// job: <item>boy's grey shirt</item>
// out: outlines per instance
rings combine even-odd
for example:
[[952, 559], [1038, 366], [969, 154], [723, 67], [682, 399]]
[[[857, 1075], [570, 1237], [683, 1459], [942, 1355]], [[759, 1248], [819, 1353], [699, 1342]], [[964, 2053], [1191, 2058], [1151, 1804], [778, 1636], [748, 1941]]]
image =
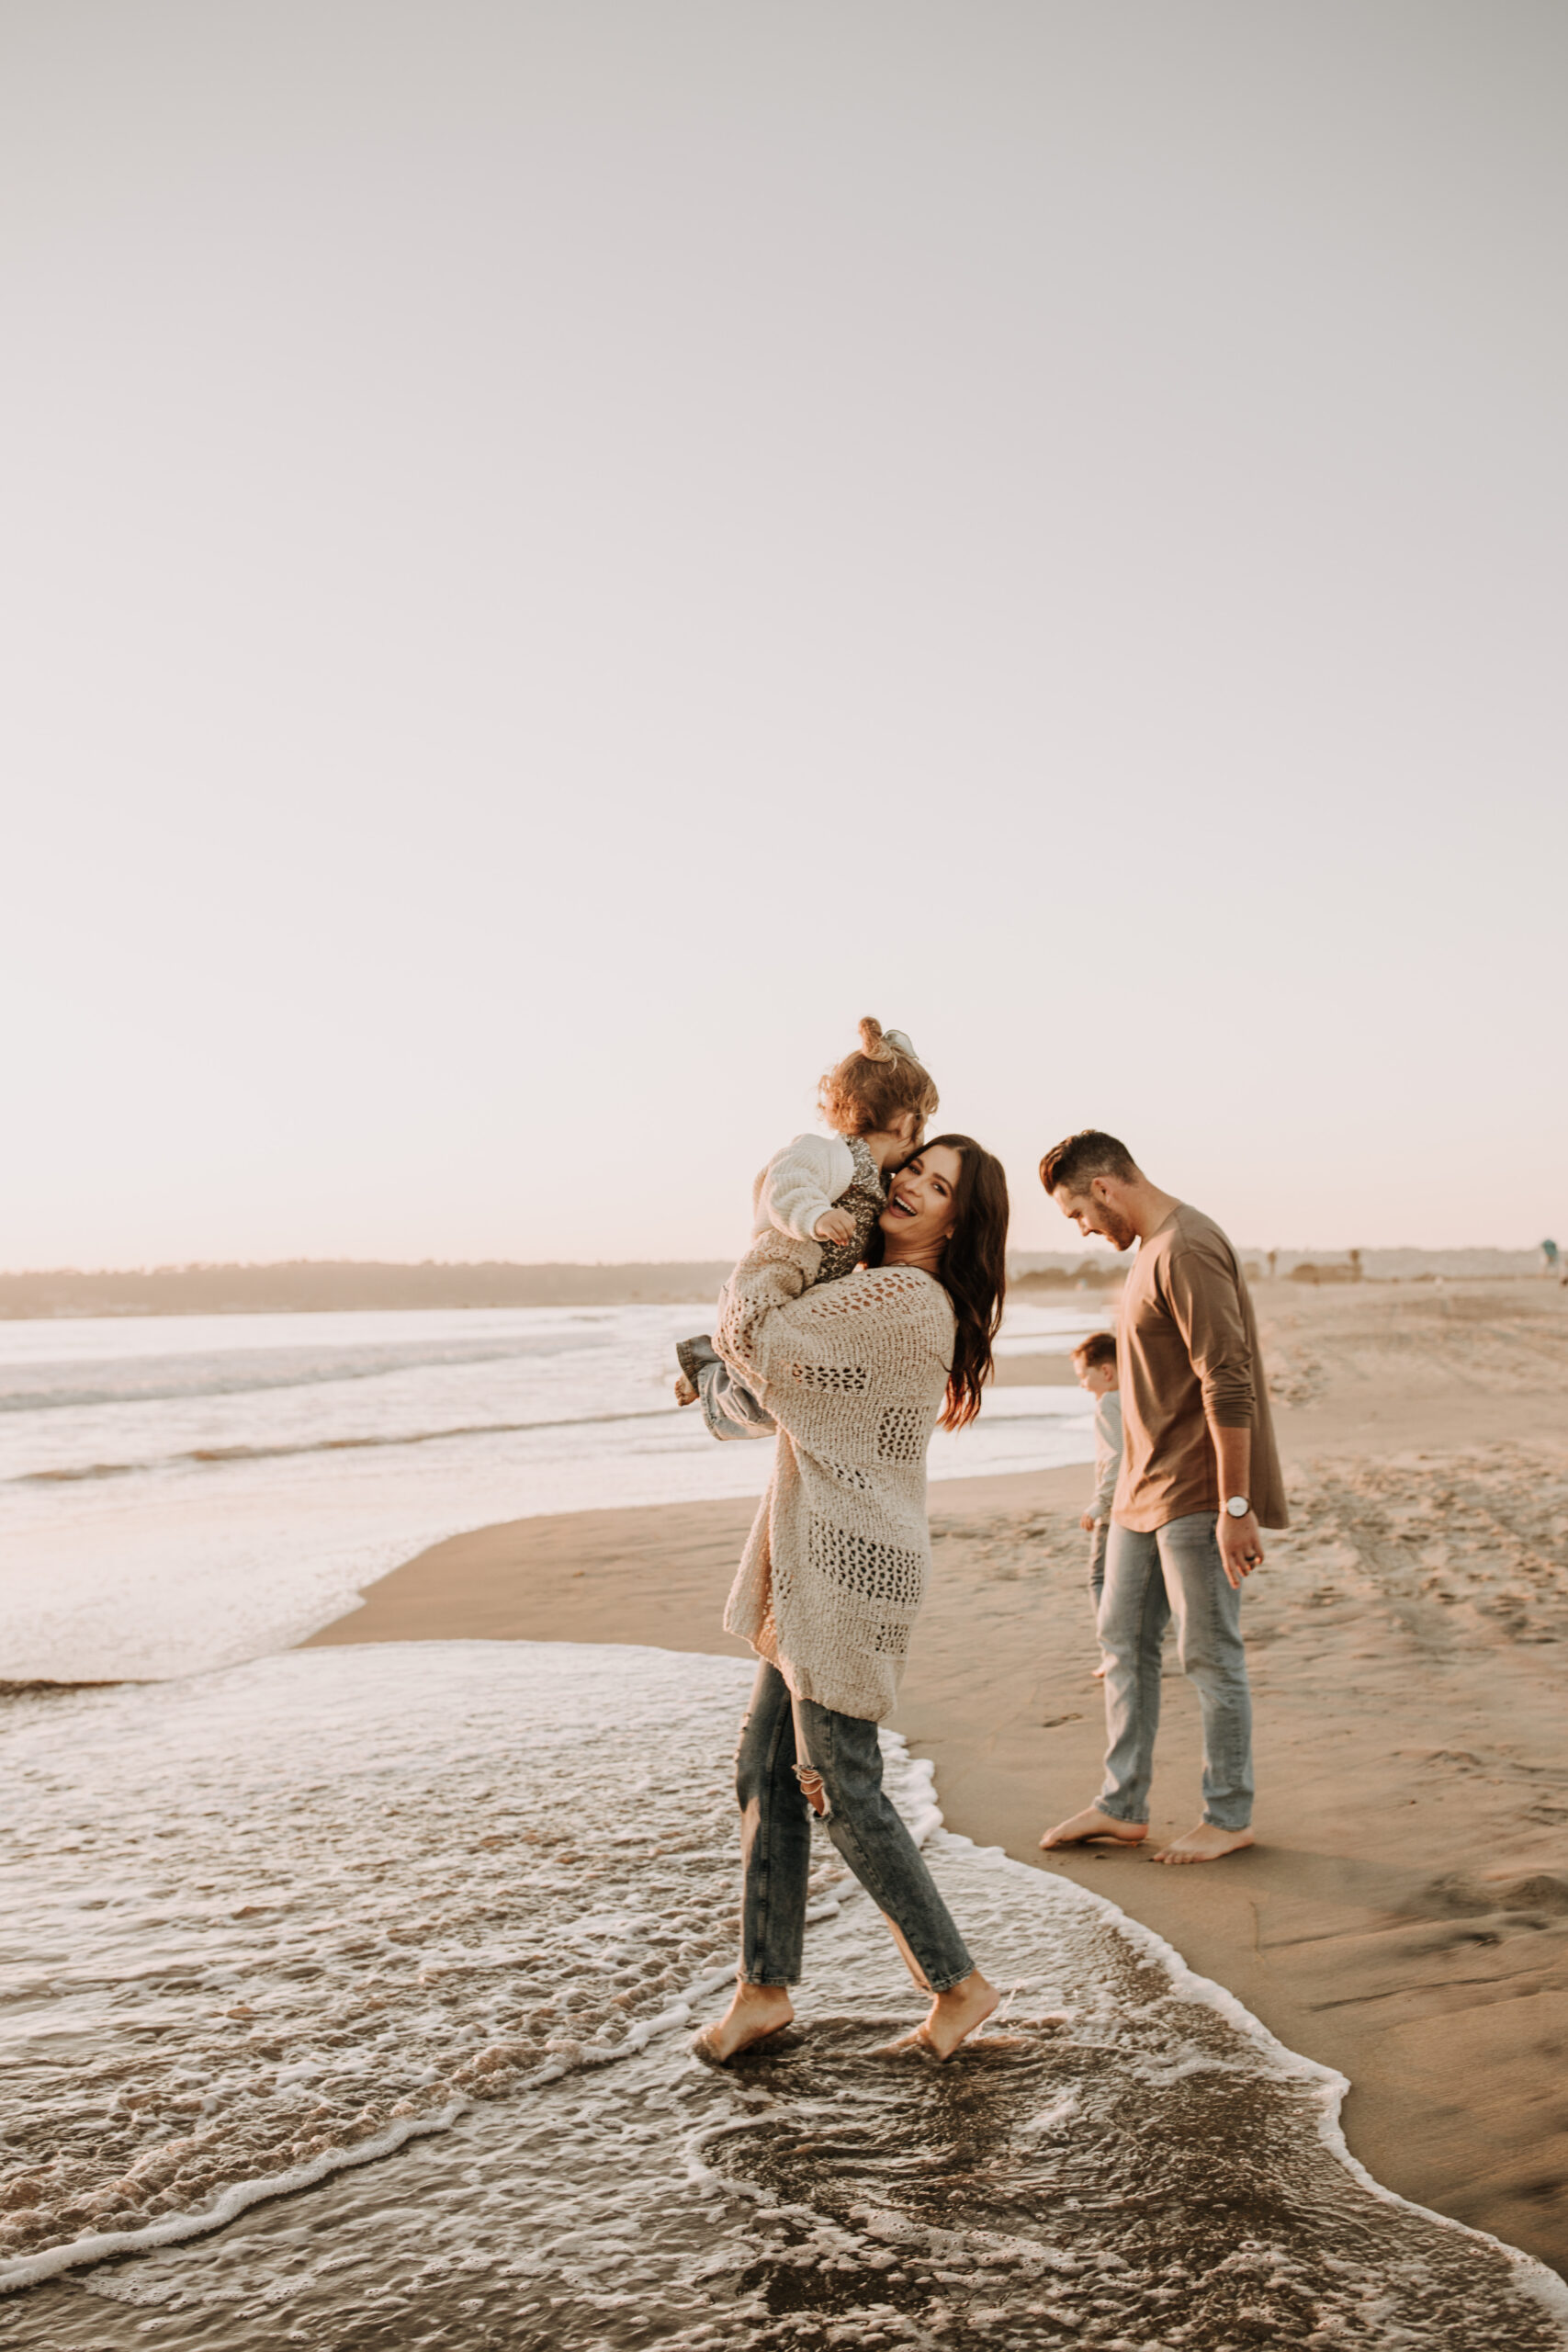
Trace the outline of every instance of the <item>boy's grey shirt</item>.
[[1109, 1521], [1122, 1459], [1123, 1438], [1122, 1408], [1119, 1392], [1111, 1389], [1096, 1399], [1094, 1416], [1096, 1486], [1090, 1510], [1096, 1521]]

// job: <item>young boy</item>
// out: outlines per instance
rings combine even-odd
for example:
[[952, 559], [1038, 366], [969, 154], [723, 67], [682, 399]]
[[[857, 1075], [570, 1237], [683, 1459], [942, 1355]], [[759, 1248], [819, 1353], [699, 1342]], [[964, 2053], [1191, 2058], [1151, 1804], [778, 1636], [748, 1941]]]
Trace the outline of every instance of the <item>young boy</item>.
[[[1118, 1389], [1116, 1341], [1113, 1333], [1102, 1331], [1092, 1334], [1071, 1351], [1079, 1386], [1096, 1399], [1094, 1418], [1096, 1484], [1089, 1508], [1079, 1521], [1090, 1537], [1088, 1582], [1097, 1620], [1103, 1587], [1110, 1518], [1122, 1453], [1122, 1419]], [[1096, 1679], [1104, 1677], [1104, 1661], [1096, 1669]]]

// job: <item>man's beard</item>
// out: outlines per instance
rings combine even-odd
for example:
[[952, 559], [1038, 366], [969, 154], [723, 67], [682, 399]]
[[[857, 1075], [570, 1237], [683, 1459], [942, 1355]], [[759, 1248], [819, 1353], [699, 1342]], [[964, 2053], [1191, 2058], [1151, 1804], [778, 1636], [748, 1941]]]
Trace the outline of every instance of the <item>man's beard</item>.
[[1130, 1247], [1136, 1238], [1136, 1228], [1108, 1205], [1100, 1206], [1101, 1228], [1104, 1237], [1118, 1252], [1123, 1251]]

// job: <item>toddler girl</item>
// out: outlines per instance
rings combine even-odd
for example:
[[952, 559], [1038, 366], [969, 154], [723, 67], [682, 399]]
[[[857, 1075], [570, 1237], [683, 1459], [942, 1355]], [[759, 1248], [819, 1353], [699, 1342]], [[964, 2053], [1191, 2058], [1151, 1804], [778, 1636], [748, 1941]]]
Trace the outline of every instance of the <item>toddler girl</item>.
[[[841, 1278], [860, 1265], [887, 1200], [882, 1171], [891, 1163], [901, 1164], [918, 1146], [926, 1119], [938, 1108], [938, 1091], [906, 1035], [866, 1016], [859, 1023], [862, 1045], [819, 1080], [818, 1107], [833, 1135], [802, 1134], [771, 1159], [753, 1186], [753, 1238], [773, 1227], [795, 1238], [822, 1243], [822, 1258], [812, 1285]], [[760, 1402], [717, 1357], [707, 1334], [677, 1344], [681, 1373], [674, 1393], [681, 1405], [701, 1400], [712, 1434], [725, 1438], [768, 1434], [774, 1424]]]

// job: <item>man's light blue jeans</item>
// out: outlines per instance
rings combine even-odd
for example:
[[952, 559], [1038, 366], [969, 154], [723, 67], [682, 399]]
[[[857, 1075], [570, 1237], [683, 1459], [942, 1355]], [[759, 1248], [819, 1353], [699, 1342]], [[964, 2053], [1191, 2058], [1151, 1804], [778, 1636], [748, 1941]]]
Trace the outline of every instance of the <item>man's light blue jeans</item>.
[[1151, 1533], [1136, 1532], [1111, 1521], [1097, 1631], [1106, 1657], [1105, 1689], [1108, 1744], [1099, 1809], [1117, 1820], [1146, 1824], [1160, 1703], [1161, 1647], [1166, 1629], [1174, 1617], [1180, 1668], [1198, 1687], [1203, 1737], [1203, 1820], [1225, 1830], [1241, 1830], [1250, 1825], [1253, 1792], [1250, 1694], [1240, 1626], [1240, 1596], [1225, 1577], [1215, 1533], [1215, 1514], [1207, 1512], [1179, 1517]]

